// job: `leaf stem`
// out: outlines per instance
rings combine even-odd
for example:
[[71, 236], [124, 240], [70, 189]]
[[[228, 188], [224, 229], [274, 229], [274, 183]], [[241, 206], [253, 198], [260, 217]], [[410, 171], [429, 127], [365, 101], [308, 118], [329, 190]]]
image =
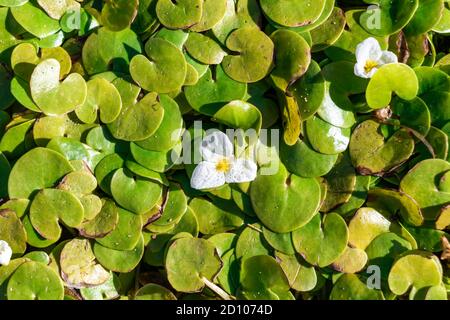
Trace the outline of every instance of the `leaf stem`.
[[224, 300], [234, 300], [232, 296], [231, 296], [227, 293], [221, 288], [212, 282], [207, 279], [207, 278], [203, 276], [201, 279], [205, 284], [205, 285], [219, 296]]

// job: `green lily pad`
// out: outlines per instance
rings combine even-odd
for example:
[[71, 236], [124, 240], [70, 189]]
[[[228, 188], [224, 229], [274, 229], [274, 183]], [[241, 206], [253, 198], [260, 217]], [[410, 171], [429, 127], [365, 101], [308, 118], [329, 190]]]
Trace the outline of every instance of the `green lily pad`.
[[77, 227], [83, 222], [84, 214], [84, 209], [81, 203], [75, 195], [68, 191], [55, 189], [43, 189], [37, 193], [30, 206], [30, 221], [39, 234], [45, 238], [51, 240], [59, 239], [61, 232], [61, 228], [58, 223], [60, 219], [65, 225], [71, 227]]
[[196, 60], [204, 64], [212, 65], [216, 65], [221, 63], [223, 59], [227, 54], [214, 40], [200, 33], [191, 32], [184, 46], [188, 53]]
[[48, 115], [61, 115], [72, 111], [84, 104], [87, 94], [87, 86], [82, 76], [76, 73], [71, 74], [61, 83], [59, 82], [60, 66], [59, 62], [54, 59], [47, 59], [38, 64], [32, 73], [30, 82], [31, 94], [36, 104], [42, 111]]
[[123, 106], [119, 115], [112, 123], [108, 124], [108, 128], [112, 134], [116, 139], [128, 141], [141, 141], [146, 139], [153, 135], [156, 132], [164, 118], [164, 109], [158, 100], [159, 98], [156, 93], [149, 93], [138, 102], [128, 105], [123, 104]]
[[311, 145], [316, 151], [324, 154], [333, 155], [341, 153], [345, 151], [349, 145], [351, 132], [350, 128], [340, 128], [332, 125], [324, 121], [318, 117], [315, 116], [306, 121], [306, 131], [308, 139]]
[[356, 248], [347, 247], [339, 258], [333, 262], [332, 267], [337, 271], [348, 274], [356, 273], [362, 270], [365, 266], [368, 260], [368, 257], [365, 251], [360, 249]]
[[302, 257], [297, 254], [288, 255], [278, 252], [276, 254], [276, 258], [281, 266], [289, 281], [291, 288], [297, 291], [302, 292], [307, 292], [313, 290], [316, 286], [318, 281], [317, 278], [317, 274], [314, 268], [306, 263]]
[[136, 142], [137, 145], [147, 150], [158, 151], [166, 151], [172, 149], [179, 141], [183, 132], [183, 119], [178, 104], [167, 95], [160, 95], [159, 100], [161, 105], [164, 110], [164, 117], [156, 132], [148, 138], [144, 140]]
[[297, 81], [300, 77], [306, 73], [311, 62], [311, 50], [308, 44], [303, 37], [292, 31], [286, 30], [278, 30], [271, 35], [271, 38], [274, 43], [276, 56], [275, 57], [275, 67], [271, 74], [271, 79], [277, 87], [284, 91], [288, 89], [290, 85]]
[[0, 240], [6, 241], [12, 249], [12, 254], [23, 254], [27, 247], [27, 235], [23, 225], [21, 221], [17, 216], [15, 212], [8, 209], [0, 209]]
[[414, 141], [409, 132], [401, 129], [397, 131], [386, 141], [381, 131], [381, 124], [372, 120], [367, 120], [359, 125], [353, 132], [350, 142], [350, 153], [353, 164], [360, 174], [367, 175], [378, 175], [382, 176], [387, 173], [395, 169], [409, 159], [413, 154], [415, 145]]
[[168, 289], [164, 287], [157, 284], [149, 283], [151, 284], [147, 284], [141, 288], [137, 291], [134, 297], [134, 300], [177, 300], [176, 296]]
[[144, 254], [144, 241], [143, 236], [141, 236], [136, 246], [131, 250], [121, 251], [108, 248], [103, 246], [96, 242], [93, 246], [93, 249], [95, 256], [101, 265], [107, 269], [116, 272], [126, 273], [131, 271], [138, 265]]
[[110, 274], [99, 264], [95, 261], [95, 257], [89, 240], [83, 239], [75, 239], [65, 244], [60, 254], [60, 260], [61, 274], [70, 287], [81, 288], [100, 285], [106, 282], [110, 278]]
[[15, 20], [27, 31], [37, 37], [42, 39], [55, 33], [60, 30], [60, 26], [57, 20], [53, 19], [47, 15], [45, 11], [42, 10], [36, 2], [36, 0], [32, 0], [23, 4], [19, 6], [15, 6], [11, 8], [11, 12]]
[[199, 223], [199, 231], [204, 234], [214, 234], [233, 230], [243, 225], [243, 213], [233, 204], [224, 200], [217, 200], [213, 202], [200, 198], [195, 198], [189, 202], [189, 206], [193, 211]]
[[20, 265], [11, 277], [8, 283], [7, 292], [8, 300], [62, 300], [64, 296], [64, 289], [63, 284], [57, 273], [50, 268], [39, 262], [29, 261]]
[[328, 266], [338, 259], [347, 247], [347, 243], [349, 238], [349, 231], [345, 222], [341, 216], [335, 213], [331, 213], [323, 216], [323, 220], [320, 214], [315, 215], [309, 223], [302, 227], [294, 231], [292, 236], [295, 248], [305, 259], [308, 263], [322, 267]]
[[321, 195], [319, 183], [314, 179], [307, 179], [288, 173], [284, 167], [281, 165], [276, 175], [259, 175], [251, 185], [250, 190], [250, 195], [254, 211], [263, 224], [271, 230], [277, 232], [284, 233], [292, 231], [307, 224], [316, 213], [317, 213]]
[[419, 85], [417, 77], [413, 70], [405, 64], [398, 64], [386, 64], [379, 69], [371, 79], [367, 88], [366, 97], [368, 105], [373, 109], [378, 109], [387, 107], [391, 101], [393, 93], [405, 100], [412, 100], [419, 94]]
[[325, 6], [325, 0], [313, 1], [311, 0], [303, 1], [299, 3], [294, 0], [284, 0], [280, 1], [270, 0], [262, 0], [261, 5], [262, 9], [269, 19], [280, 25], [288, 27], [300, 27], [314, 23], [320, 16]]
[[139, 177], [134, 177], [128, 170], [118, 169], [114, 174], [111, 180], [111, 191], [114, 198], [117, 202], [125, 208], [137, 214], [142, 214], [150, 210], [156, 203], [161, 196], [162, 192], [162, 189], [160, 185], [150, 180]]
[[[35, 148], [27, 153], [18, 160], [12, 168], [8, 182], [8, 189], [10, 198], [28, 198], [37, 191], [41, 189], [55, 186], [56, 183], [68, 173], [73, 170], [70, 164], [63, 156], [56, 152], [45, 148]], [[47, 169], [44, 171], [40, 170], [43, 166]]]
[[437, 257], [427, 251], [409, 251], [403, 255], [394, 263], [390, 271], [388, 281], [390, 290], [397, 295], [402, 295], [406, 293], [411, 289], [413, 293], [425, 287], [439, 285], [442, 280], [442, 268]]
[[107, 248], [126, 251], [127, 250], [131, 250], [135, 247], [140, 239], [141, 235], [142, 225], [143, 225], [141, 216], [132, 213], [121, 208], [118, 208], [118, 222], [116, 226], [113, 231], [104, 237], [96, 239], [96, 241]]
[[103, 204], [101, 208], [99, 213], [93, 218], [89, 220], [82, 223], [78, 228], [81, 235], [88, 238], [102, 238], [106, 236], [111, 233], [115, 229], [118, 224], [119, 218], [119, 209], [114, 202], [108, 199], [104, 199], [106, 200], [102, 200]]
[[160, 93], [167, 93], [179, 89], [184, 83], [186, 75], [186, 61], [181, 51], [173, 44], [163, 39], [157, 38], [152, 38], [145, 44], [145, 51], [150, 60], [143, 55], [138, 55], [133, 58], [130, 63], [130, 72], [134, 80], [143, 88], [148, 91], [152, 91]]
[[110, 30], [115, 31], [120, 31], [125, 29], [129, 27], [136, 17], [138, 8], [139, 2], [138, 0], [134, 0], [130, 1], [126, 0], [112, 0], [114, 1], [107, 2], [102, 9], [101, 16], [101, 20], [104, 26]]
[[169, 0], [161, 0], [157, 2], [156, 11], [158, 18], [162, 24], [169, 28], [174, 29], [183, 29], [188, 28], [200, 22], [201, 18], [202, 18], [203, 2], [202, 0], [178, 0], [174, 3], [173, 1]]
[[122, 106], [122, 102], [120, 94], [116, 88], [116, 87], [106, 80], [101, 78], [97, 78], [87, 82], [87, 97], [85, 103], [77, 108], [75, 111], [79, 119], [86, 123], [92, 123], [96, 122], [98, 116], [97, 114], [99, 111], [101, 123], [111, 123], [119, 116]]
[[337, 281], [334, 285], [330, 295], [330, 300], [385, 300], [383, 294], [381, 290], [374, 289], [370, 289], [367, 285], [363, 278], [357, 275], [353, 274], [343, 274]]
[[293, 297], [289, 290], [290, 288], [288, 280], [282, 269], [275, 259], [266, 255], [260, 255], [245, 260], [241, 268], [241, 272], [240, 276], [241, 280], [240, 294], [247, 300], [291, 300]]
[[222, 262], [213, 244], [203, 239], [189, 238], [182, 238], [172, 242], [168, 249], [165, 260], [165, 266], [169, 282], [176, 291], [187, 292], [199, 292], [205, 287], [205, 279], [212, 282], [222, 267]]
[[[365, 0], [366, 3], [374, 4], [376, 7], [361, 15], [360, 22], [362, 27], [368, 32], [377, 36], [384, 36], [393, 34], [399, 31], [409, 23], [413, 17], [419, 6], [419, 0], [411, 0], [406, 2], [401, 0], [396, 0], [392, 1], [388, 0]], [[378, 21], [374, 21], [374, 17], [379, 17]], [[379, 20], [379, 26], [377, 23]]]
[[236, 100], [242, 100], [246, 94], [247, 88], [245, 84], [235, 81], [226, 75], [221, 65], [214, 68], [216, 69], [207, 69], [206, 73], [200, 78], [196, 85], [184, 88], [187, 101], [193, 109], [203, 114], [212, 116], [216, 113], [228, 102]]
[[81, 288], [80, 293], [84, 300], [110, 300], [117, 299], [120, 295], [118, 291], [120, 291], [121, 285], [119, 277], [112, 273], [111, 273], [109, 279], [104, 283], [100, 285], [87, 288]]
[[226, 13], [227, 5], [227, 0], [203, 0], [202, 15], [200, 21], [191, 27], [190, 30], [197, 32], [201, 32], [206, 31], [212, 28], [222, 21]]
[[426, 220], [434, 220], [437, 216], [441, 207], [450, 202], [450, 194], [445, 186], [445, 174], [450, 168], [448, 162], [438, 159], [428, 159], [419, 163], [405, 175], [400, 184], [400, 190], [412, 197], [418, 203], [422, 210], [423, 215]]
[[250, 27], [244, 27], [231, 33], [226, 42], [228, 49], [239, 53], [238, 55], [228, 56], [224, 57], [222, 64], [225, 73], [233, 79], [240, 82], [249, 83], [257, 82], [265, 77], [269, 73], [272, 66], [274, 51], [274, 45], [271, 39], [261, 31], [256, 28]]

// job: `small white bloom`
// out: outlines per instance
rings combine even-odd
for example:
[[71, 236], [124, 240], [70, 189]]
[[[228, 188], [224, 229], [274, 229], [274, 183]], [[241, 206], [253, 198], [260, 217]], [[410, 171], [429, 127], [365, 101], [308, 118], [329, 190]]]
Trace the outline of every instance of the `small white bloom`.
[[233, 145], [227, 135], [220, 131], [216, 131], [204, 138], [200, 147], [200, 152], [204, 161], [200, 162], [193, 172], [191, 179], [191, 184], [192, 188], [200, 190], [220, 187], [226, 183], [240, 183], [253, 181], [256, 177], [257, 173], [257, 165], [251, 160], [242, 158], [236, 159], [234, 156]]
[[0, 240], [0, 265], [5, 265], [5, 266], [9, 264], [12, 254], [12, 250], [8, 243], [6, 241]]
[[392, 63], [398, 63], [398, 59], [396, 55], [389, 51], [382, 51], [380, 45], [376, 39], [372, 37], [370, 37], [358, 45], [356, 49], [356, 56], [357, 62], [355, 65], [354, 72], [356, 76], [363, 78], [372, 78], [381, 66]]

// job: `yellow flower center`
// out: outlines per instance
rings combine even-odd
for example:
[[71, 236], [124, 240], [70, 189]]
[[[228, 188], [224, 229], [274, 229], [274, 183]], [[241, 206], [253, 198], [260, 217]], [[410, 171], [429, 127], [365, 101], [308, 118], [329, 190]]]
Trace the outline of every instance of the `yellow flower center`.
[[230, 165], [231, 167], [230, 161], [226, 158], [224, 158], [217, 162], [216, 166], [216, 170], [220, 172], [228, 172], [230, 169]]
[[378, 62], [371, 60], [367, 60], [367, 61], [364, 67], [366, 73], [370, 73], [374, 68], [378, 67]]

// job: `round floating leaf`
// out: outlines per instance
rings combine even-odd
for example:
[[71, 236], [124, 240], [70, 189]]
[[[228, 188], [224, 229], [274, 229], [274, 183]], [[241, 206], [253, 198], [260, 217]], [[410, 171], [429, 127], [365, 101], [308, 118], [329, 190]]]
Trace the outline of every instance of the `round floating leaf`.
[[240, 294], [246, 299], [251, 300], [289, 300], [293, 299], [292, 295], [289, 290], [290, 288], [288, 280], [282, 269], [275, 259], [266, 255], [260, 255], [245, 260], [241, 268], [240, 278], [241, 280]]
[[415, 143], [409, 132], [405, 130], [397, 130], [386, 142], [381, 130], [382, 124], [372, 120], [367, 120], [359, 125], [353, 132], [350, 142], [350, 154], [353, 164], [360, 174], [367, 175], [383, 175], [395, 169], [409, 159], [412, 155], [414, 151]]
[[121, 206], [137, 214], [142, 214], [149, 211], [156, 203], [162, 195], [162, 189], [161, 185], [150, 180], [139, 177], [134, 177], [128, 170], [118, 169], [114, 174], [111, 180], [111, 191], [114, 198]]
[[293, 245], [292, 240], [291, 233], [275, 233], [266, 228], [263, 228], [262, 232], [263, 232], [264, 237], [269, 244], [276, 250], [282, 253], [291, 255], [295, 254], [295, 249]]
[[288, 27], [302, 27], [313, 23], [320, 17], [325, 5], [326, 0], [311, 1], [313, 0], [304, 0], [300, 1], [292, 0], [283, 0], [279, 1], [273, 0], [261, 0], [261, 6], [263, 11], [268, 18], [278, 24]]
[[269, 72], [272, 66], [274, 51], [274, 45], [271, 39], [261, 31], [256, 28], [250, 27], [245, 27], [235, 31], [228, 37], [226, 42], [228, 49], [238, 53], [238, 55], [228, 56], [224, 57], [222, 65], [226, 74], [236, 81], [247, 83], [251, 83], [256, 82], [264, 78]]
[[307, 179], [299, 177], [290, 173], [281, 165], [276, 175], [259, 175], [251, 185], [250, 192], [251, 201], [256, 214], [265, 226], [273, 231], [283, 233], [289, 232], [303, 226], [311, 220], [318, 210], [321, 193], [319, 183], [314, 179]]
[[390, 271], [388, 281], [390, 290], [395, 294], [402, 295], [411, 289], [413, 293], [423, 288], [438, 285], [442, 282], [442, 266], [441, 266], [438, 258], [431, 253], [417, 250], [409, 252], [400, 257], [393, 265]]
[[302, 257], [297, 254], [289, 255], [278, 252], [276, 254], [276, 258], [279, 262], [279, 263], [287, 277], [291, 288], [297, 291], [303, 292], [307, 292], [313, 290], [316, 286], [318, 281], [316, 272], [314, 268], [306, 263]]
[[168, 289], [157, 284], [150, 283], [142, 287], [137, 291], [135, 295], [134, 300], [177, 300], [176, 296]]
[[60, 219], [65, 225], [71, 227], [77, 227], [83, 222], [84, 214], [84, 209], [78, 198], [70, 192], [64, 190], [52, 189], [43, 189], [37, 193], [30, 206], [30, 220], [33, 226], [40, 235], [49, 240], [58, 240], [61, 234], [61, 228], [58, 223]]
[[105, 3], [102, 9], [101, 16], [101, 20], [104, 26], [110, 30], [115, 31], [120, 31], [125, 29], [131, 25], [137, 14], [139, 0], [113, 0]]
[[334, 285], [330, 295], [330, 300], [384, 300], [384, 296], [381, 290], [373, 289], [369, 288], [363, 278], [357, 275], [353, 274], [343, 274], [337, 281]]
[[61, 84], [59, 81], [60, 69], [60, 65], [58, 61], [54, 59], [47, 59], [38, 64], [32, 73], [30, 82], [31, 94], [36, 104], [42, 111], [48, 115], [61, 115], [72, 111], [84, 103], [87, 95], [87, 86], [82, 76], [76, 73], [70, 74]]
[[391, 226], [391, 222], [387, 219], [380, 213], [374, 209], [366, 207], [358, 210], [355, 215], [350, 222], [348, 226], [349, 230], [349, 243], [352, 247], [361, 249], [365, 250], [368, 245], [379, 235], [383, 233], [389, 232]]
[[309, 223], [293, 232], [293, 238], [294, 246], [299, 253], [310, 263], [317, 266], [322, 267], [328, 266], [338, 259], [340, 255], [344, 252], [347, 247], [347, 243], [349, 236], [349, 232], [346, 224], [342, 217], [335, 213], [324, 215], [323, 220], [320, 214], [315, 215]]
[[94, 218], [83, 223], [79, 228], [80, 235], [89, 238], [101, 238], [106, 236], [113, 231], [116, 227], [118, 223], [119, 219], [119, 209], [112, 200], [105, 199], [102, 206], [100, 211]]
[[249, 103], [239, 100], [235, 100], [230, 102], [213, 115], [213, 120], [217, 122], [222, 123], [230, 127], [244, 130], [253, 129], [257, 132], [259, 132], [261, 128], [262, 124], [262, 115], [259, 109], [253, 105]]
[[434, 159], [428, 159], [419, 163], [405, 175], [400, 184], [400, 190], [412, 197], [420, 206], [425, 219], [429, 219], [432, 220], [436, 218], [441, 207], [450, 202], [450, 194], [445, 186], [445, 173], [450, 170], [450, 164], [444, 160]]
[[33, 35], [41, 39], [51, 35], [55, 33], [60, 30], [60, 26], [57, 20], [50, 18], [38, 5], [35, 0], [27, 2], [20, 6], [15, 6], [11, 8], [11, 12], [15, 20], [27, 31]]
[[271, 74], [271, 79], [277, 87], [284, 91], [307, 71], [311, 62], [311, 52], [308, 43], [298, 34], [292, 31], [286, 30], [278, 30], [271, 35], [271, 38], [274, 43], [275, 49], [275, 67]]
[[258, 224], [256, 224], [245, 228], [240, 234], [236, 243], [235, 252], [236, 257], [242, 261], [255, 256], [266, 255], [270, 255], [272, 250], [271, 250], [270, 246], [265, 239], [263, 235], [262, 230], [257, 229], [262, 227]]
[[86, 288], [81, 288], [80, 293], [84, 300], [110, 300], [117, 299], [120, 295], [118, 291], [121, 289], [121, 285], [119, 277], [112, 273], [111, 272], [109, 279], [104, 283], [100, 285], [92, 287]]
[[[127, 73], [129, 72], [129, 62], [134, 56], [142, 52], [141, 44], [137, 35], [129, 29], [125, 29], [116, 33], [105, 28], [99, 28], [96, 32], [92, 33], [86, 41], [83, 47], [82, 54], [83, 66], [88, 74], [95, 74], [107, 71], [111, 68], [115, 71]], [[125, 106], [127, 104], [123, 101]]]
[[222, 268], [222, 262], [213, 244], [203, 239], [189, 238], [182, 238], [173, 242], [168, 248], [165, 260], [165, 266], [169, 282], [176, 291], [187, 292], [199, 292], [205, 287], [205, 278], [211, 282]]
[[193, 211], [199, 223], [199, 231], [204, 234], [214, 234], [235, 229], [243, 225], [243, 214], [235, 205], [230, 202], [217, 200], [213, 202], [211, 202], [201, 198], [194, 198], [189, 204], [189, 206]]
[[325, 81], [319, 65], [313, 60], [312, 60], [305, 74], [298, 80], [289, 87], [288, 91], [296, 100], [299, 107], [300, 115], [301, 119], [306, 120], [316, 113], [325, 97]]
[[144, 252], [144, 241], [143, 236], [141, 236], [136, 246], [132, 250], [122, 251], [107, 248], [103, 246], [96, 242], [93, 246], [93, 249], [95, 256], [101, 265], [110, 270], [116, 272], [126, 273], [132, 271], [139, 263], [143, 256]]
[[145, 51], [150, 60], [143, 55], [138, 55], [133, 58], [130, 63], [130, 73], [135, 81], [146, 90], [161, 93], [167, 93], [179, 89], [184, 83], [186, 75], [186, 61], [181, 51], [173, 44], [163, 39], [157, 38], [152, 38], [145, 44]]
[[162, 24], [169, 28], [174, 29], [183, 29], [188, 28], [200, 22], [202, 17], [203, 5], [203, 0], [177, 0], [176, 2], [169, 0], [159, 0], [156, 7], [156, 11], [158, 18]]
[[111, 123], [119, 116], [122, 106], [122, 102], [120, 94], [116, 88], [116, 87], [106, 80], [101, 78], [96, 78], [87, 82], [87, 95], [85, 103], [77, 108], [75, 111], [78, 118], [86, 123], [94, 123], [97, 119], [97, 113], [100, 112], [100, 120], [104, 123]]
[[334, 261], [332, 265], [333, 269], [343, 273], [356, 273], [362, 270], [365, 266], [367, 262], [368, 258], [366, 252], [363, 250], [356, 248], [347, 247], [340, 257]]
[[367, 0], [364, 2], [374, 4], [376, 7], [369, 10], [361, 15], [360, 20], [361, 26], [368, 32], [377, 36], [384, 36], [393, 34], [399, 31], [410, 22], [418, 8], [419, 4], [419, 0], [410, 0], [406, 1], [400, 0]]
[[183, 131], [183, 118], [177, 103], [167, 95], [160, 95], [159, 100], [161, 105], [164, 110], [164, 116], [160, 125], [156, 132], [151, 136], [144, 140], [136, 142], [137, 145], [147, 150], [158, 151], [166, 151], [171, 149], [178, 143]]
[[113, 122], [108, 125], [109, 130], [116, 139], [128, 141], [141, 141], [147, 139], [155, 133], [159, 127], [164, 117], [164, 110], [159, 101], [159, 96], [155, 93], [149, 93], [143, 98], [139, 102], [128, 105], [124, 104], [120, 114]]
[[201, 32], [208, 30], [212, 28], [220, 22], [224, 17], [226, 13], [227, 5], [227, 0], [204, 0], [203, 2], [202, 15], [200, 21], [194, 25], [190, 28], [192, 31]]
[[384, 281], [388, 279], [389, 272], [397, 256], [401, 255], [403, 253], [412, 249], [411, 243], [400, 236], [394, 233], [389, 232], [387, 233], [383, 233], [378, 236], [372, 240], [365, 250], [369, 259], [369, 265], [376, 265], [380, 267], [381, 277]]
[[74, 239], [64, 245], [60, 255], [60, 260], [61, 274], [70, 287], [81, 288], [100, 285], [106, 282], [110, 278], [110, 274], [100, 265], [96, 261], [89, 240], [83, 239]]
[[242, 100], [246, 94], [247, 86], [234, 80], [227, 76], [221, 66], [218, 66], [213, 69], [207, 69], [206, 73], [199, 80], [196, 85], [186, 87], [185, 92], [186, 98], [192, 108], [200, 113], [212, 116], [222, 108], [227, 103], [234, 100]]
[[212, 65], [211, 64], [217, 65], [221, 63], [223, 59], [227, 54], [214, 40], [200, 33], [192, 32], [185, 43], [184, 46], [188, 53], [195, 59], [204, 64]]
[[140, 239], [141, 235], [142, 225], [143, 225], [141, 216], [132, 213], [121, 208], [118, 208], [118, 222], [116, 226], [113, 231], [104, 237], [95, 240], [103, 246], [113, 249], [126, 251], [127, 250], [132, 250], [138, 243]]
[[389, 212], [393, 215], [399, 213], [403, 220], [409, 224], [415, 226], [419, 226], [423, 224], [424, 218], [419, 206], [415, 200], [406, 194], [392, 190], [377, 188], [369, 190], [367, 205], [385, 212]]
[[340, 153], [346, 150], [349, 144], [350, 140], [350, 134], [351, 132], [350, 128], [346, 129], [337, 127], [330, 124], [324, 121], [318, 117], [314, 117], [307, 120], [306, 125], [306, 132], [310, 143], [313, 148], [317, 151], [324, 154], [333, 155]]
[[[35, 148], [27, 153], [18, 160], [13, 167], [8, 182], [8, 190], [10, 198], [28, 198], [37, 191], [41, 189], [55, 186], [57, 182], [73, 169], [69, 162], [64, 157], [58, 153], [49, 149], [41, 148]], [[40, 168], [46, 168], [44, 171]]]
[[12, 249], [12, 254], [21, 254], [25, 252], [26, 248], [27, 239], [27, 235], [23, 225], [21, 221], [17, 216], [15, 212], [8, 209], [0, 209], [0, 240], [6, 241]]
[[62, 282], [55, 271], [41, 263], [32, 261], [21, 264], [11, 277], [8, 283], [7, 292], [8, 300], [63, 300], [64, 294], [64, 288]]
[[417, 77], [415, 73], [411, 68], [404, 64], [386, 64], [377, 71], [370, 81], [366, 93], [367, 104], [373, 109], [378, 109], [387, 107], [391, 101], [393, 93], [405, 100], [412, 100], [419, 94], [419, 85]]

